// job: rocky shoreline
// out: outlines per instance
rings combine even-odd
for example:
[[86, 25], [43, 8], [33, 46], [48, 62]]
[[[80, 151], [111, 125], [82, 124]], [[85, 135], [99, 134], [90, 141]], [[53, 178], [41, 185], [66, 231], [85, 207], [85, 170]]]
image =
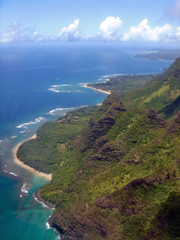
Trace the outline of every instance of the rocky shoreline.
[[40, 189], [38, 189], [33, 195], [34, 199], [38, 202], [40, 203], [45, 207], [46, 207], [50, 208], [54, 210], [55, 209], [55, 205], [54, 205], [51, 203], [47, 201], [42, 198], [40, 193]]
[[[43, 207], [52, 208], [50, 209], [55, 210], [55, 205], [54, 205], [51, 203], [43, 199], [40, 192], [40, 189], [38, 189], [33, 195], [34, 200], [43, 205]], [[54, 230], [57, 234], [59, 238], [60, 239], [62, 240], [61, 234], [64, 234], [64, 231], [57, 226], [53, 221], [54, 217], [53, 218], [53, 214], [51, 214], [47, 222], [51, 228], [54, 228]]]

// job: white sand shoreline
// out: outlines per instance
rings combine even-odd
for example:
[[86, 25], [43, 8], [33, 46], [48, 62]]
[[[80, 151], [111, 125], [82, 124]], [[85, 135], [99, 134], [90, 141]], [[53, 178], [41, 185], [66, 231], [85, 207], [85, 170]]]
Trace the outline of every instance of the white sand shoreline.
[[20, 143], [14, 147], [13, 152], [13, 156], [15, 164], [16, 164], [21, 167], [26, 169], [34, 174], [44, 178], [48, 180], [49, 181], [53, 180], [52, 179], [52, 174], [48, 174], [41, 172], [40, 172], [24, 163], [18, 159], [17, 154], [18, 149], [23, 143], [32, 139], [35, 139], [37, 136], [35, 133], [32, 137]]
[[104, 90], [103, 90], [91, 87], [86, 84], [84, 84], [83, 87], [92, 89], [109, 95], [112, 93]]

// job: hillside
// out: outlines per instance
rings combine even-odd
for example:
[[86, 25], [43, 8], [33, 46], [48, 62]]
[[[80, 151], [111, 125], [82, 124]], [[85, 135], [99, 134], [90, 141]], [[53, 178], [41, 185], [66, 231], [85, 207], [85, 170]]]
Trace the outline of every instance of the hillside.
[[[40, 135], [44, 136], [44, 144], [48, 147], [50, 152], [58, 148], [58, 155], [55, 162], [53, 157], [43, 161], [42, 171], [53, 171], [53, 180], [42, 188], [40, 192], [42, 197], [57, 207], [50, 219], [50, 224], [62, 234], [62, 239], [78, 239], [90, 240], [94, 239], [133, 240], [157, 239], [162, 240], [180, 239], [180, 147], [180, 115], [178, 111], [180, 107], [179, 101], [180, 95], [180, 59], [177, 59], [173, 65], [163, 74], [155, 77], [152, 81], [141, 89], [130, 91], [121, 96], [115, 93], [111, 94], [95, 112], [91, 118], [89, 113], [82, 125], [78, 124], [78, 132], [74, 127], [77, 118], [73, 118], [73, 114], [55, 123], [56, 129], [52, 134], [52, 138], [48, 139], [51, 129], [46, 132], [46, 124], [38, 133], [37, 139], [23, 145], [19, 150], [18, 154], [26, 154], [26, 164], [34, 162], [29, 153], [34, 151], [34, 144], [38, 146], [38, 139]], [[53, 137], [55, 132], [59, 132], [58, 138]], [[63, 140], [60, 134], [63, 129]], [[53, 168], [47, 168], [52, 163]]]

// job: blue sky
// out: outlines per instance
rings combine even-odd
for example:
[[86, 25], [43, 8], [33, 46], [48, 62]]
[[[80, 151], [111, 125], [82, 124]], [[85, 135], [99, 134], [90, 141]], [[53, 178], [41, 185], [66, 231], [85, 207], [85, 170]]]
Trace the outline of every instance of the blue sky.
[[0, 7], [0, 41], [3, 42], [33, 41], [37, 42], [46, 41], [85, 41], [89, 40], [94, 41], [148, 41], [153, 42], [166, 41], [180, 41], [180, 0], [94, 0], [52, 0], [48, 1], [44, 0], [1, 0]]

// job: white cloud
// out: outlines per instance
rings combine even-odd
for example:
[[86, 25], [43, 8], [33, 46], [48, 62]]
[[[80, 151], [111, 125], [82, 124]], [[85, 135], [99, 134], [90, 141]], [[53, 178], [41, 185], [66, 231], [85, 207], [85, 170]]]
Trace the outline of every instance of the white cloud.
[[104, 40], [116, 40], [118, 37], [118, 32], [122, 26], [122, 20], [118, 17], [114, 18], [116, 17], [110, 16], [112, 17], [108, 17], [101, 23], [99, 28], [100, 32], [97, 34]]
[[174, 35], [174, 40], [178, 40], [179, 42], [180, 38], [180, 27], [177, 27], [176, 30], [175, 37]]
[[79, 21], [79, 19], [75, 19], [77, 20], [73, 20], [75, 21], [67, 27], [62, 28], [60, 32], [57, 34], [57, 38], [63, 40], [68, 40], [72, 41], [75, 40], [79, 40], [81, 38], [81, 34], [79, 30], [80, 19]]
[[167, 24], [161, 27], [160, 26], [156, 26], [156, 27], [152, 29], [148, 24], [148, 19], [143, 19], [140, 24], [136, 26], [132, 26], [130, 29], [127, 33], [123, 35], [122, 40], [125, 41], [155, 41], [153, 42], [162, 41], [166, 41], [170, 40], [173, 32], [173, 27], [169, 24]]
[[21, 24], [16, 22], [13, 23], [7, 27], [5, 31], [1, 34], [0, 35], [0, 42], [6, 43], [15, 42], [31, 41], [38, 42], [43, 40], [43, 39], [39, 34], [38, 32], [31, 28], [22, 28]]
[[6, 28], [4, 32], [0, 34], [0, 42], [6, 43], [15, 42], [25, 42], [30, 41], [30, 42], [53, 41], [113, 41], [150, 41], [155, 42], [162, 41], [166, 42], [171, 41], [180, 41], [180, 26], [175, 29], [172, 25], [166, 24], [162, 26], [158, 26], [151, 28], [149, 24], [147, 19], [142, 20], [139, 24], [130, 28], [128, 32], [121, 37], [119, 34], [119, 30], [121, 29], [122, 25], [122, 21], [119, 17], [115, 17], [111, 16], [113, 17], [108, 17], [101, 23], [99, 27], [99, 31], [95, 34], [86, 34], [82, 33], [79, 29], [80, 21], [79, 19], [74, 20], [69, 26], [63, 27], [59, 33], [55, 35], [51, 35], [43, 36], [36, 31], [32, 28], [23, 28], [21, 24], [16, 22], [12, 23], [11, 25]]

